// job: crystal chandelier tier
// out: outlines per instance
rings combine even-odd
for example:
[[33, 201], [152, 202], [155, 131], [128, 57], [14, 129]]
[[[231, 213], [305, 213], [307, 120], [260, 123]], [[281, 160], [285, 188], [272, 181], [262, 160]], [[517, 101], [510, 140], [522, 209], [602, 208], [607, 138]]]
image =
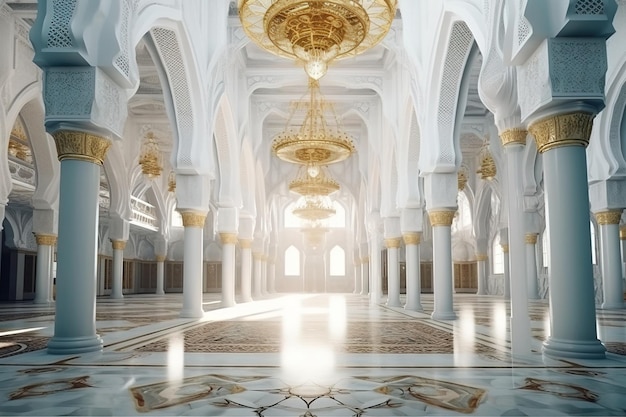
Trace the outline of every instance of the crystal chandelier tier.
[[293, 210], [293, 214], [301, 219], [313, 222], [329, 218], [335, 215], [336, 211], [331, 200], [326, 196], [313, 195], [309, 196], [304, 196], [300, 198], [296, 204], [296, 206]]
[[[310, 166], [327, 165], [345, 160], [356, 151], [351, 136], [341, 130], [338, 119], [331, 104], [325, 101], [321, 96], [319, 89], [319, 83], [315, 80], [309, 80], [309, 100], [304, 103], [300, 102], [294, 105], [294, 109], [289, 118], [286, 129], [276, 136], [272, 144], [272, 152], [283, 161]], [[303, 103], [306, 110], [303, 123], [299, 128], [291, 125], [293, 117]], [[334, 117], [334, 126], [327, 122], [327, 115]]]
[[340, 188], [339, 184], [327, 173], [325, 168], [313, 165], [314, 166], [303, 166], [299, 169], [297, 177], [289, 183], [289, 190], [297, 194], [304, 196], [312, 196], [314, 195], [327, 196], [339, 190]]
[[238, 4], [240, 20], [247, 35], [260, 47], [277, 55], [287, 57], [302, 62], [307, 73], [312, 79], [319, 79], [326, 73], [329, 63], [334, 60], [359, 54], [379, 43], [389, 31], [396, 12], [397, 0], [239, 0]]

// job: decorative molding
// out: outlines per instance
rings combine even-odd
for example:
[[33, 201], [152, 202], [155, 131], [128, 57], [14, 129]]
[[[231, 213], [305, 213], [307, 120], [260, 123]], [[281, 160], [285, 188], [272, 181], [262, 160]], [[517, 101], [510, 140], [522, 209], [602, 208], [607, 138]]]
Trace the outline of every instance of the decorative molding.
[[158, 262], [164, 262], [166, 260], [166, 256], [164, 255], [156, 255], [155, 257], [155, 261]]
[[590, 113], [576, 112], [577, 113], [561, 114], [538, 121], [529, 127], [529, 131], [535, 138], [537, 145], [538, 152], [542, 153], [557, 147], [566, 146], [588, 146], [593, 122], [595, 115]]
[[604, 97], [605, 77], [607, 68], [606, 43], [604, 39], [559, 37], [549, 39], [549, 66], [552, 96], [581, 96]]
[[105, 138], [84, 132], [78, 131], [60, 130], [53, 133], [58, 155], [59, 162], [68, 159], [79, 160], [89, 162], [100, 165], [102, 165], [107, 152], [111, 145], [111, 141]]
[[37, 245], [53, 246], [56, 245], [57, 241], [57, 236], [55, 235], [41, 234], [35, 234], [35, 238]]
[[500, 138], [504, 147], [510, 144], [517, 144], [525, 146], [528, 133], [528, 131], [524, 129], [516, 128], [512, 128], [514, 129], [509, 129], [505, 131], [500, 134]]
[[405, 245], [416, 245], [420, 244], [421, 237], [419, 233], [413, 232], [415, 233], [404, 233], [403, 236], [404, 241]]
[[235, 233], [230, 233], [222, 232], [220, 233], [219, 234], [221, 243], [224, 245], [225, 244], [230, 244], [234, 245], [237, 244], [237, 234]]
[[[616, 225], [620, 223], [622, 212], [621, 208], [620, 210], [612, 210], [601, 212], [594, 213], [598, 224], [601, 225]], [[621, 233], [621, 228], [620, 231]]]
[[112, 244], [112, 249], [115, 250], [125, 250], [127, 242], [128, 241], [123, 240], [119, 240], [111, 239], [110, 240]]
[[533, 245], [537, 243], [538, 238], [538, 234], [536, 233], [526, 233], [525, 236], [525, 243], [527, 244], [531, 244]]
[[53, 10], [49, 25], [47, 36], [47, 48], [70, 48], [73, 46], [73, 42], [71, 34], [71, 23], [77, 3], [77, 0], [52, 0], [52, 6]]
[[95, 100], [95, 91], [96, 67], [48, 67], [44, 69], [44, 89], [43, 94], [47, 119], [73, 120], [86, 118], [90, 117], [93, 104]]
[[190, 211], [182, 211], [181, 216], [183, 220], [183, 227], [191, 227], [204, 228], [205, 218], [206, 220], [206, 214]]
[[455, 215], [457, 211], [447, 210], [439, 210], [435, 211], [429, 211], [428, 213], [430, 221], [432, 227], [443, 226], [451, 226]]
[[401, 238], [385, 238], [384, 241], [386, 248], [399, 248], [401, 243]]
[[486, 261], [488, 259], [488, 255], [485, 253], [477, 253], [475, 256], [477, 261]]
[[240, 238], [238, 241], [241, 248], [242, 249], [250, 249], [253, 241], [254, 240], [250, 239]]

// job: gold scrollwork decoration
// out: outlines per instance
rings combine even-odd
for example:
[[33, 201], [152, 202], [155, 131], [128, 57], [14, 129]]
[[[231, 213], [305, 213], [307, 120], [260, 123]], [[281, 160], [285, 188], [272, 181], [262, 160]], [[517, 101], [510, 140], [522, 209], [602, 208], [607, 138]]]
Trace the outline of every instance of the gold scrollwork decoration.
[[37, 245], [53, 246], [56, 245], [57, 241], [57, 236], [55, 235], [41, 234], [35, 234], [35, 238]]
[[401, 239], [399, 238], [388, 238], [384, 240], [386, 248], [399, 248], [401, 243]]
[[53, 133], [59, 161], [69, 159], [85, 161], [100, 165], [102, 165], [107, 152], [111, 145], [111, 141], [105, 138], [92, 134], [80, 131], [62, 130]]
[[156, 255], [155, 257], [155, 261], [158, 262], [164, 262], [166, 260], [166, 256], [164, 255]]
[[528, 132], [527, 130], [519, 128], [512, 128], [514, 129], [509, 129], [505, 131], [500, 134], [500, 138], [503, 146], [511, 144], [516, 144], [525, 145]]
[[416, 245], [420, 244], [420, 234], [415, 232], [410, 232], [412, 233], [407, 233], [403, 234], [403, 238], [405, 245]]
[[440, 226], [451, 226], [456, 212], [456, 210], [438, 210], [436, 211], [432, 211], [428, 212], [430, 222], [433, 227]]
[[525, 243], [528, 244], [535, 244], [537, 243], [538, 235], [537, 233], [526, 233], [525, 236]]
[[538, 152], [542, 153], [555, 148], [565, 146], [579, 146], [588, 147], [593, 121], [595, 115], [591, 113], [581, 112], [572, 113], [556, 115], [539, 121], [530, 126], [529, 130], [536, 140]]
[[233, 245], [237, 244], [237, 235], [236, 233], [222, 232], [218, 234], [220, 235], [220, 240], [222, 244], [233, 244]]
[[123, 240], [117, 240], [111, 239], [112, 246], [113, 250], [124, 250], [127, 242]]
[[206, 218], [206, 214], [192, 211], [184, 211], [180, 213], [183, 220], [183, 227], [192, 227], [203, 228]]
[[616, 225], [620, 223], [621, 216], [622, 212], [621, 210], [608, 210], [610, 211], [599, 212], [594, 214], [599, 225]]
[[250, 249], [252, 244], [253, 239], [248, 239], [242, 238], [238, 240], [241, 249]]

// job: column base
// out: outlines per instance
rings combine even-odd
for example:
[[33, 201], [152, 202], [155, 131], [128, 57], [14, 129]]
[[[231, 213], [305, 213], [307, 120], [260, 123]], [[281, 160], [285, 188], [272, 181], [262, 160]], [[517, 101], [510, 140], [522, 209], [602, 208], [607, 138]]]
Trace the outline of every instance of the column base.
[[243, 298], [241, 302], [244, 303], [252, 302], [253, 301], [252, 297], [245, 297], [247, 298]]
[[424, 311], [422, 305], [420, 304], [412, 305], [406, 304], [404, 307], [405, 310], [417, 312], [422, 312]]
[[612, 303], [602, 303], [602, 304], [600, 308], [602, 309], [609, 310], [618, 309], [622, 309], [624, 308], [624, 304], [623, 302], [619, 303], [615, 303], [611, 302]]
[[223, 308], [227, 308], [236, 306], [236, 302], [234, 301], [228, 300], [230, 301], [224, 301], [224, 299], [221, 303], [221, 307]]
[[402, 307], [400, 300], [388, 300], [386, 304], [386, 306], [391, 307]]
[[87, 337], [57, 337], [55, 336], [50, 339], [47, 345], [47, 353], [52, 354], [73, 354], [98, 351], [102, 351], [103, 347], [103, 342], [99, 335], [97, 334]]
[[431, 318], [434, 320], [455, 320], [458, 318], [455, 312], [454, 311], [446, 312], [439, 312], [435, 311], [431, 314]]
[[165, 295], [165, 292], [163, 291], [158, 291], [154, 294], [157, 295]]
[[110, 299], [124, 299], [124, 295], [122, 294], [110, 294]]
[[605, 359], [606, 348], [599, 340], [591, 341], [560, 340], [549, 337], [543, 344], [542, 353], [548, 357], [559, 358], [597, 359]]
[[180, 318], [203, 318], [204, 316], [204, 312], [202, 309], [198, 311], [186, 310], [182, 310], [180, 314]]

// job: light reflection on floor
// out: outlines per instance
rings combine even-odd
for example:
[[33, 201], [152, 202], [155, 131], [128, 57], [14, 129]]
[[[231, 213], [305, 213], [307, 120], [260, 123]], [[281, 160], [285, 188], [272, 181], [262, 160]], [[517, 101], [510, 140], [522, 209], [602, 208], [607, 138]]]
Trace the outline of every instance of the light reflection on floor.
[[127, 296], [123, 302], [99, 299], [97, 328], [105, 343], [104, 352], [67, 356], [53, 356], [40, 349], [53, 332], [52, 309], [45, 306], [0, 304], [0, 415], [208, 415], [268, 416], [516, 415], [626, 415], [626, 311], [598, 311], [599, 333], [613, 350], [604, 361], [560, 361], [541, 357], [541, 343], [549, 333], [548, 307], [546, 301], [529, 301], [534, 353], [526, 357], [509, 356], [508, 302], [499, 297], [454, 294], [457, 321], [432, 321], [432, 295], [423, 295], [423, 314], [369, 303], [365, 296], [346, 294], [278, 295], [227, 309], [219, 309], [218, 295], [205, 295], [205, 316], [202, 320], [178, 319], [181, 295], [153, 296]]

